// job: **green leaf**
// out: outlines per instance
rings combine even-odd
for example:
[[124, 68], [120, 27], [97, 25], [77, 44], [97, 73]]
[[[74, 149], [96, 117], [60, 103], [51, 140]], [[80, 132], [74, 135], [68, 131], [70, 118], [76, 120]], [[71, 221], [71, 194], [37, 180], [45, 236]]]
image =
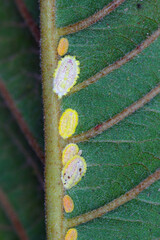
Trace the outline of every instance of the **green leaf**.
[[[75, 204], [74, 211], [70, 214], [64, 214], [68, 218], [74, 217], [98, 208], [114, 200], [133, 188], [155, 171], [160, 165], [160, 150], [159, 146], [160, 140], [160, 121], [159, 123], [160, 96], [156, 96], [152, 101], [136, 112], [108, 130], [86, 142], [83, 142], [78, 144], [87, 163], [87, 173], [77, 185], [66, 192], [71, 196]], [[69, 48], [68, 53], [76, 57], [80, 62], [80, 74], [78, 82], [82, 82], [89, 78], [105, 67], [115, 62], [134, 49], [158, 29], [160, 19], [159, 10], [159, 1], [148, 1], [140, 2], [141, 8], [137, 7], [138, 1], [126, 1], [113, 12], [97, 23], [79, 32], [67, 36], [69, 43]], [[100, 79], [95, 83], [90, 85], [84, 89], [63, 98], [61, 108], [62, 113], [68, 108], [71, 108], [77, 111], [79, 115], [79, 122], [75, 134], [79, 134], [96, 126], [113, 117], [141, 98], [156, 86], [159, 82], [160, 76], [159, 65], [160, 39], [158, 39], [141, 53], [125, 65]], [[140, 194], [136, 199], [129, 202], [109, 213], [89, 223], [77, 227], [78, 233], [78, 239], [135, 239], [159, 239], [160, 233], [159, 225], [160, 197], [160, 193], [158, 190], [160, 186], [158, 182]], [[94, 13], [96, 8], [101, 10], [107, 2], [105, 1], [93, 1], [74, 3], [71, 4], [67, 1], [57, 1], [57, 26], [62, 27], [76, 22]], [[77, 13], [82, 12], [81, 16]]]
[[[19, 110], [27, 124], [30, 130], [41, 146], [43, 146], [43, 136], [42, 111], [41, 88], [41, 79], [39, 65], [39, 50], [24, 21], [20, 15], [16, 7], [14, 1], [1, 1], [0, 10], [0, 22], [1, 20], [0, 33], [1, 38], [0, 45], [1, 52], [0, 55], [0, 76]], [[32, 2], [34, 2], [30, 0], [30, 7]]]
[[[44, 239], [45, 236], [44, 231], [43, 196], [43, 190], [36, 178], [37, 172], [38, 170], [39, 178], [42, 178], [42, 174], [40, 170], [40, 166], [37, 166], [37, 168], [32, 168], [32, 163], [39, 165], [37, 160], [34, 154], [30, 150], [26, 142], [17, 125], [10, 114], [6, 108], [2, 103], [2, 99], [1, 101], [0, 111], [1, 112], [0, 117], [0, 160], [0, 185], [4, 192], [7, 197], [10, 204], [16, 213], [21, 223], [24, 228], [29, 239]], [[1, 207], [0, 214], [0, 225], [2, 228], [0, 232], [0, 239], [4, 239], [11, 240], [19, 239], [13, 229], [10, 222], [10, 217], [8, 220], [5, 215], [7, 210]], [[6, 229], [1, 226], [10, 226]], [[1, 198], [0, 200], [1, 206], [3, 206]]]
[[[15, 1], [1, 1], [0, 6], [0, 78], [13, 100], [15, 105], [27, 123], [30, 130], [41, 146], [43, 146], [43, 134], [41, 94], [41, 80], [39, 68], [39, 51], [27, 27], [19, 13], [14, 2]], [[44, 170], [38, 159], [28, 145], [17, 124], [10, 113], [6, 108], [5, 104], [0, 97], [0, 183], [0, 187], [7, 198], [13, 210], [16, 214], [26, 234], [30, 240], [41, 239], [45, 239], [45, 226], [44, 211], [42, 170]], [[0, 212], [0, 239], [5, 240], [15, 240], [19, 239], [18, 233], [11, 224], [12, 222], [3, 204], [2, 198], [0, 196], [0, 203], [1, 207]], [[35, 4], [31, 1], [30, 1], [30, 6]], [[38, 7], [36, 11], [38, 12]]]
[[[58, 126], [57, 119], [53, 116], [58, 116], [67, 108], [74, 108], [79, 113], [79, 122], [75, 134], [76, 136], [110, 119], [140, 99], [157, 86], [160, 74], [159, 67], [160, 38], [156, 40], [133, 59], [117, 69], [85, 88], [70, 95], [63, 97], [59, 114], [56, 96], [52, 90], [54, 66], [57, 59], [55, 52], [49, 52], [53, 45], [56, 50], [57, 35], [53, 36], [49, 30], [44, 38], [42, 25], [42, 62], [44, 102], [46, 125], [46, 211], [48, 239], [65, 239], [60, 232], [61, 238], [54, 238], [53, 229], [63, 227], [57, 225], [56, 213], [49, 207], [57, 204], [57, 209], [62, 209], [58, 204], [62, 202], [58, 195], [59, 202], [54, 199], [47, 197], [54, 192], [61, 192], [60, 179], [55, 179], [51, 171], [53, 166], [56, 172], [60, 164], [56, 164], [56, 154], [61, 157], [62, 141], [53, 133], [57, 132]], [[121, 196], [136, 186], [159, 168], [160, 150], [159, 146], [160, 134], [159, 112], [160, 106], [160, 97], [159, 95], [129, 116], [99, 135], [86, 141], [77, 143], [87, 164], [87, 173], [76, 186], [65, 192], [72, 197], [75, 207], [72, 213], [68, 214], [63, 212], [65, 218], [70, 219], [98, 208]], [[93, 76], [104, 68], [114, 63], [136, 48], [157, 30], [160, 22], [160, 0], [149, 1], [127, 0], [112, 12], [96, 23], [81, 31], [66, 36], [69, 41], [69, 49], [67, 54], [74, 56], [80, 61], [80, 75], [78, 81], [80, 83]], [[32, 134], [42, 148], [43, 146], [43, 129], [41, 91], [41, 81], [39, 65], [39, 50], [32, 36], [18, 11], [14, 2], [3, 0], [0, 4], [0, 19], [1, 23], [0, 30], [0, 77]], [[29, 239], [44, 239], [44, 214], [43, 193], [38, 181], [43, 167], [38, 163], [37, 158], [29, 146], [12, 117], [0, 98], [0, 142], [1, 146], [0, 157], [1, 171], [0, 185], [17, 215]], [[159, 220], [160, 204], [160, 182], [158, 181], [142, 192], [134, 199], [100, 217], [75, 227], [78, 231], [78, 240], [88, 239], [101, 240], [127, 239], [158, 240], [160, 236]], [[73, 24], [90, 16], [101, 9], [112, 1], [101, 0], [97, 1], [83, 0], [78, 1], [56, 0], [56, 27], [61, 28]], [[10, 220], [6, 213], [6, 209], [2, 207], [0, 211], [0, 239], [14, 240], [19, 239], [16, 232], [11, 225]], [[39, 23], [37, 2], [24, 0], [37, 25]], [[50, 111], [53, 101], [56, 107], [56, 111]], [[46, 17], [41, 5], [41, 19]], [[48, 28], [52, 25], [53, 20], [50, 16], [49, 21]], [[50, 95], [46, 93], [46, 84], [50, 91]], [[52, 121], [47, 125], [48, 114]], [[45, 52], [43, 47], [44, 41], [47, 46]], [[58, 183], [53, 192], [53, 185], [57, 182]], [[52, 143], [58, 145], [54, 150]], [[55, 222], [48, 216], [55, 217]], [[49, 41], [51, 35], [55, 40]], [[48, 9], [48, 15], [50, 10], [53, 14], [53, 9]], [[50, 53], [53, 61], [50, 62]], [[69, 143], [64, 141], [64, 145]]]

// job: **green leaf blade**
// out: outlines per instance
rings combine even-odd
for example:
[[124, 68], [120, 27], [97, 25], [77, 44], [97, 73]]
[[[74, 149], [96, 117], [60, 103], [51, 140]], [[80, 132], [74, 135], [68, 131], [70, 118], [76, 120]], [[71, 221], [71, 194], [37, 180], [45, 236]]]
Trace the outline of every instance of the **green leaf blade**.
[[[0, 19], [2, 23], [0, 27], [1, 40], [0, 43], [1, 52], [0, 57], [0, 76], [4, 83], [10, 94], [14, 100], [17, 107], [23, 116], [28, 125], [30, 130], [41, 146], [43, 148], [43, 131], [41, 91], [41, 81], [39, 65], [39, 51], [33, 38], [30, 34], [28, 29], [24, 22], [20, 16], [14, 2], [2, 1], [1, 6], [1, 11], [4, 12], [0, 15]], [[29, 98], [32, 101], [28, 101]]]
[[[87, 171], [85, 176], [76, 186], [65, 192], [73, 199], [75, 206], [74, 212], [65, 215], [66, 218], [72, 218], [91, 211], [111, 202], [136, 186], [159, 168], [159, 160], [160, 156], [159, 147], [160, 131], [159, 118], [160, 98], [157, 96], [143, 107], [116, 125], [99, 135], [84, 142], [77, 143], [87, 163]], [[137, 7], [138, 1], [126, 1], [113, 12], [97, 23], [79, 32], [66, 36], [70, 42], [68, 54], [75, 56], [80, 62], [80, 76], [78, 82], [79, 84], [107, 66], [114, 63], [131, 51], [133, 50], [150, 36], [158, 29], [159, 21], [159, 8], [156, 1], [153, 2], [147, 1], [141, 3], [141, 8]], [[118, 69], [100, 79], [96, 82], [77, 92], [63, 98], [61, 106], [61, 112], [64, 112], [66, 108], [71, 108], [77, 111], [79, 115], [79, 122], [75, 134], [77, 135], [90, 129], [110, 119], [144, 96], [159, 84], [159, 62], [158, 64], [160, 42], [159, 38], [133, 59]], [[160, 232], [158, 225], [159, 200], [154, 203], [153, 196], [151, 202], [147, 197], [153, 194], [153, 187], [160, 182], [154, 184], [142, 193], [134, 200], [123, 205], [111, 212], [101, 217], [90, 222], [77, 227], [78, 233], [78, 239], [142, 239], [146, 240], [153, 239], [158, 239]], [[62, 2], [57, 2], [61, 6], [57, 12], [59, 22], [56, 26], [65, 26], [68, 24], [67, 20], [63, 20], [63, 11]], [[73, 6], [65, 11], [72, 11], [69, 15], [71, 24], [73, 24]], [[156, 201], [159, 195], [158, 188], [154, 188], [156, 197]], [[144, 193], [147, 191], [148, 195]]]
[[[0, 185], [8, 199], [12, 207], [16, 213], [27, 234], [29, 239], [44, 239], [45, 234], [44, 231], [43, 202], [42, 199], [43, 194], [42, 191], [42, 186], [40, 187], [35, 176], [35, 170], [33, 170], [30, 164], [30, 158], [33, 157], [32, 161], [37, 161], [34, 154], [30, 150], [27, 143], [24, 140], [22, 135], [19, 131], [17, 124], [16, 125], [7, 109], [3, 105], [0, 108], [1, 113], [0, 120], [0, 146], [1, 144], [0, 163], [1, 166], [0, 171]], [[6, 210], [2, 208], [0, 216], [0, 221], [1, 225], [7, 224], [12, 229], [8, 231], [2, 230], [1, 233], [1, 239], [5, 239], [10, 240], [19, 239], [14, 231], [12, 227], [9, 219], [4, 218], [4, 214], [6, 214]], [[24, 148], [26, 149], [24, 152]]]

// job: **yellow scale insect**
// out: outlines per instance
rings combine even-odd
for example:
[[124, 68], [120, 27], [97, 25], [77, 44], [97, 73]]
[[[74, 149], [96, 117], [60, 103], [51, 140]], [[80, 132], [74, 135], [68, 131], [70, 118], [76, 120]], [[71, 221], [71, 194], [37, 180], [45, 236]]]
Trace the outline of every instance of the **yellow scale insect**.
[[71, 143], [72, 144], [68, 144], [64, 149], [62, 153], [62, 162], [64, 166], [70, 159], [76, 155], [81, 155], [81, 151], [79, 151], [79, 148], [77, 144]]
[[76, 128], [78, 124], [78, 113], [74, 110], [69, 108], [65, 110], [62, 115], [60, 119], [59, 126], [59, 133], [62, 138], [65, 139], [71, 136], [75, 133]]
[[72, 199], [69, 195], [65, 195], [63, 198], [63, 206], [66, 213], [71, 213], [74, 209], [74, 203]]
[[76, 185], [82, 178], [85, 175], [87, 168], [86, 162], [84, 158], [80, 156], [81, 152], [76, 144], [68, 144], [63, 151], [62, 156], [62, 162], [64, 166], [62, 170], [62, 176], [61, 176], [63, 184], [65, 189], [69, 189]]
[[64, 94], [65, 96], [76, 83], [78, 76], [80, 72], [79, 64], [80, 64], [78, 60], [73, 56], [67, 55], [58, 62], [58, 66], [54, 73], [53, 90], [58, 96], [60, 99]]
[[66, 38], [61, 38], [58, 45], [57, 50], [58, 54], [61, 56], [65, 55], [67, 53], [69, 45], [68, 39]]
[[72, 228], [68, 230], [65, 237], [65, 240], [76, 240], [78, 236], [78, 233], [76, 229], [74, 228]]

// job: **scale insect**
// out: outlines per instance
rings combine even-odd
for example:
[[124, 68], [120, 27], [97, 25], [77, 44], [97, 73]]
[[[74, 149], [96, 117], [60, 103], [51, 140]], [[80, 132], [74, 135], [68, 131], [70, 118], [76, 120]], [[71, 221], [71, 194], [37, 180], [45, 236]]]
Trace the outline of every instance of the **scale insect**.
[[75, 85], [80, 72], [79, 64], [80, 66], [80, 64], [78, 60], [73, 56], [67, 55], [58, 62], [58, 66], [53, 76], [54, 77], [53, 84], [53, 90], [58, 96], [60, 98], [68, 93], [73, 86]]
[[77, 144], [71, 143], [72, 144], [68, 144], [63, 150], [62, 155], [62, 164], [65, 165], [70, 159], [76, 155], [81, 155], [82, 151], [83, 150], [79, 150], [79, 148]]
[[58, 45], [57, 50], [58, 54], [61, 56], [65, 55], [67, 53], [69, 45], [69, 42], [67, 38], [61, 38]]
[[74, 110], [70, 108], [69, 108], [65, 110], [62, 115], [60, 119], [59, 126], [59, 133], [62, 138], [65, 139], [71, 136], [75, 133], [76, 128], [78, 124], [78, 115], [77, 111]]
[[65, 189], [69, 189], [76, 185], [82, 178], [85, 175], [87, 168], [86, 162], [84, 158], [78, 155], [76, 155], [67, 162], [62, 170], [62, 174], [61, 176], [63, 184]]
[[72, 199], [69, 195], [65, 195], [63, 199], [63, 206], [66, 213], [71, 213], [74, 209], [74, 203]]
[[65, 237], [65, 240], [76, 240], [78, 236], [78, 233], [76, 229], [74, 228], [72, 228], [68, 230]]

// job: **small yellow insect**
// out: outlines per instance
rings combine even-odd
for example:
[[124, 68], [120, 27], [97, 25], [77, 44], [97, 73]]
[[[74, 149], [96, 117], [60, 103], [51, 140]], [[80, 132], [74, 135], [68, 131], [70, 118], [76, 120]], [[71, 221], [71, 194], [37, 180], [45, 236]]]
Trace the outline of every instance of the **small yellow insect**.
[[71, 143], [72, 144], [68, 144], [63, 150], [62, 155], [62, 164], [65, 165], [70, 159], [76, 155], [81, 155], [81, 151], [79, 151], [79, 148], [77, 144]]
[[59, 42], [57, 50], [59, 55], [62, 56], [66, 54], [68, 50], [69, 44], [69, 42], [67, 38], [61, 38]]
[[67, 162], [62, 170], [62, 174], [61, 176], [64, 187], [64, 188], [69, 189], [76, 185], [82, 178], [85, 174], [87, 169], [87, 166], [84, 158], [78, 155], [76, 155]]
[[54, 76], [53, 85], [53, 90], [58, 96], [60, 99], [64, 94], [65, 96], [76, 83], [78, 76], [80, 72], [79, 64], [80, 64], [78, 60], [73, 56], [67, 55], [58, 62], [58, 66], [53, 76]]
[[69, 195], [65, 195], [63, 199], [63, 205], [66, 213], [71, 213], [73, 211], [74, 207], [74, 203], [72, 199]]
[[78, 236], [78, 233], [76, 229], [74, 228], [72, 228], [68, 230], [66, 236], [65, 235], [65, 240], [76, 240]]
[[71, 136], [75, 133], [76, 128], [78, 124], [78, 115], [77, 111], [76, 111], [72, 109], [69, 108], [64, 111], [60, 119], [59, 126], [59, 133], [62, 138], [65, 139]]

